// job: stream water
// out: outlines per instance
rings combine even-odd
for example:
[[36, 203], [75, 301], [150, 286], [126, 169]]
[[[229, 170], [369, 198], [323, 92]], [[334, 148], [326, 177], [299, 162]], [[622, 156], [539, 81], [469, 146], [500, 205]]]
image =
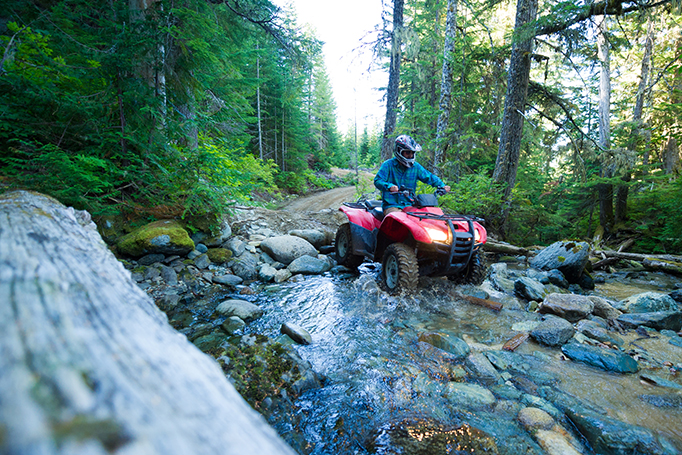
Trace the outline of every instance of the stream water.
[[[273, 415], [270, 420], [283, 437], [300, 453], [322, 454], [403, 453], [485, 453], [495, 445], [499, 454], [544, 453], [517, 421], [518, 409], [529, 405], [529, 397], [501, 397], [497, 392], [494, 403], [461, 402], [446, 393], [449, 381], [470, 382], [462, 362], [453, 362], [439, 357], [437, 351], [418, 341], [420, 334], [436, 331], [454, 334], [468, 342], [473, 351], [500, 350], [503, 343], [519, 332], [512, 329], [539, 317], [513, 305], [498, 312], [466, 302], [453, 296], [450, 283], [435, 280], [412, 295], [394, 297], [380, 291], [376, 284], [376, 270], [370, 265], [362, 265], [360, 276], [342, 278], [332, 275], [306, 277], [300, 281], [266, 288], [257, 302], [265, 311], [265, 316], [249, 326], [249, 330], [277, 338], [283, 321], [297, 324], [310, 332], [314, 343], [295, 348], [324, 379], [322, 388], [307, 391], [295, 401], [295, 418]], [[621, 375], [608, 373], [564, 358], [560, 351], [527, 341], [515, 351], [537, 361], [523, 365], [535, 385], [549, 385], [607, 411], [609, 416], [630, 424], [643, 426], [663, 435], [682, 453], [682, 407], [653, 407], [639, 398], [644, 394], [660, 394], [660, 389], [640, 379], [640, 374]], [[662, 277], [652, 281], [616, 276], [598, 286], [595, 293], [615, 300], [649, 290], [660, 290]], [[638, 339], [633, 332], [624, 339], [674, 365], [682, 365], [682, 348], [669, 344], [663, 337]], [[667, 369], [655, 372], [682, 385], [682, 379]], [[573, 433], [580, 447], [579, 434]], [[583, 453], [590, 452], [582, 444]], [[409, 441], [421, 441], [416, 446]]]

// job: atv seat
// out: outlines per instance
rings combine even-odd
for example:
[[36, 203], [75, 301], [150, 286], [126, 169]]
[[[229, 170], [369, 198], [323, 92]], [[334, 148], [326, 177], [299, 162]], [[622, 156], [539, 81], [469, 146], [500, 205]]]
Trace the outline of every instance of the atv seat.
[[374, 217], [380, 221], [383, 220], [384, 214], [382, 206], [382, 202], [377, 200], [365, 200], [364, 203], [367, 209]]

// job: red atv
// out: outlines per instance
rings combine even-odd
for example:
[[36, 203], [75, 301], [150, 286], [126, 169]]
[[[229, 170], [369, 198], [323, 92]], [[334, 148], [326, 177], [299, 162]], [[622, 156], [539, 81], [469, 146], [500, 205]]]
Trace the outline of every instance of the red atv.
[[373, 261], [382, 260], [381, 278], [390, 293], [417, 288], [419, 276], [445, 276], [458, 283], [480, 284], [485, 278], [485, 269], [479, 249], [487, 241], [487, 232], [481, 224], [482, 219], [472, 216], [445, 214], [438, 206], [438, 195], [445, 194], [440, 189], [434, 194], [417, 195], [401, 187], [401, 192], [412, 205], [384, 216], [380, 201], [374, 200], [344, 204], [339, 210], [347, 215], [349, 222], [339, 226], [335, 242], [337, 263], [354, 270], [367, 258]]

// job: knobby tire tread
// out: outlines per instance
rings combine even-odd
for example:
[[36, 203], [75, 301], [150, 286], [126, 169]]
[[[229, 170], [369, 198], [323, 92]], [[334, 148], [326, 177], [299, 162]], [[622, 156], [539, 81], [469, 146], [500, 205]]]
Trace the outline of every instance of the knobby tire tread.
[[[411, 290], [417, 288], [419, 277], [419, 269], [417, 259], [413, 249], [402, 243], [395, 243], [388, 246], [384, 255], [383, 265], [386, 263], [386, 259], [389, 254], [395, 255], [398, 260], [399, 270], [398, 286], [394, 289], [388, 289], [392, 292], [399, 292], [403, 290]], [[384, 284], [386, 284], [384, 275]]]

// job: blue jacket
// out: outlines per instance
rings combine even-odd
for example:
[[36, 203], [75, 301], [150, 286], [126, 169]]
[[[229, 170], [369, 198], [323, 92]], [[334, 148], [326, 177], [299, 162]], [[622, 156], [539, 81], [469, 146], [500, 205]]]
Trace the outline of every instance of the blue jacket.
[[397, 158], [393, 157], [383, 163], [374, 179], [374, 186], [382, 192], [382, 208], [395, 207], [402, 208], [411, 205], [402, 194], [389, 192], [389, 188], [394, 185], [416, 191], [417, 180], [437, 188], [445, 186], [442, 180], [424, 168], [423, 166], [416, 162], [411, 168], [407, 168], [400, 163]]

